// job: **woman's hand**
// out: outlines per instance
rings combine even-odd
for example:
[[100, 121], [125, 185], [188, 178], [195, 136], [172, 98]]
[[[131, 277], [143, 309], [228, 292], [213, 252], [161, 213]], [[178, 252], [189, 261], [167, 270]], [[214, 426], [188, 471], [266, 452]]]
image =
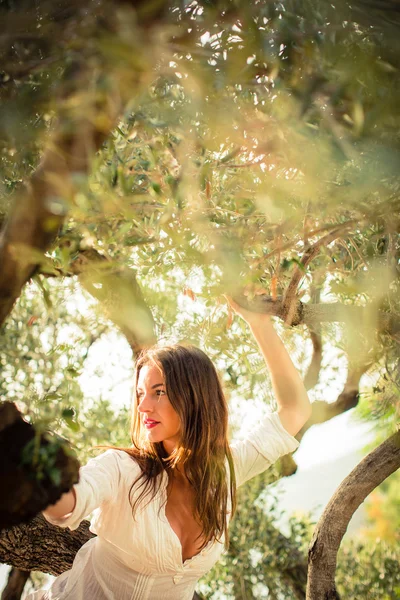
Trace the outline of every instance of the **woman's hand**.
[[51, 519], [58, 519], [63, 518], [69, 515], [74, 510], [76, 503], [76, 493], [73, 487], [71, 490], [63, 494], [59, 500], [53, 505], [49, 505], [43, 512], [45, 517], [47, 516]]
[[237, 314], [253, 329], [264, 326], [270, 323], [271, 319], [270, 315], [262, 313], [258, 313], [241, 307], [238, 303], [234, 301], [232, 297], [224, 295], [231, 309]]

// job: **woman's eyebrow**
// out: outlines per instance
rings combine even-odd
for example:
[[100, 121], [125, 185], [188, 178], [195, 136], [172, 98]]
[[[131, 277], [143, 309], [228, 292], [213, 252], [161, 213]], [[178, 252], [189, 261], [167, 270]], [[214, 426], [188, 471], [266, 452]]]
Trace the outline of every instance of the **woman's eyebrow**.
[[[164, 383], [158, 383], [151, 386], [151, 389], [154, 389], [158, 387], [164, 387]], [[140, 387], [137, 388], [138, 392], [139, 391], [143, 389]]]

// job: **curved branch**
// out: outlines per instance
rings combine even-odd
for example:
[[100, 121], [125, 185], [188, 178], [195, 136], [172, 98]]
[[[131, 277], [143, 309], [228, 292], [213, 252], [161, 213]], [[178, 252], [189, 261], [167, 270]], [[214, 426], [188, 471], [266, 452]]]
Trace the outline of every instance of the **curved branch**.
[[[76, 175], [88, 173], [92, 157], [110, 132], [120, 111], [121, 100], [113, 82], [113, 90], [107, 88], [106, 81], [114, 81], [116, 77], [107, 79], [107, 66], [103, 57], [78, 52], [76, 62], [70, 64], [66, 71], [60, 94], [62, 98], [59, 122], [53, 136], [44, 152], [42, 162], [30, 181], [25, 192], [20, 194], [0, 235], [0, 263], [2, 267], [0, 274], [0, 326], [10, 312], [23, 287], [42, 262], [44, 253], [56, 236], [66, 216], [69, 204], [76, 190]], [[158, 25], [169, 11], [169, 4], [163, 0], [150, 4], [144, 0], [114, 0], [105, 2], [90, 2], [85, 12], [95, 17], [101, 15], [101, 27], [96, 17], [92, 19], [91, 25], [84, 35], [94, 39], [99, 35], [104, 36], [105, 32], [118, 35], [122, 17], [116, 6], [133, 10], [137, 26], [132, 35], [143, 32], [143, 39], [148, 38], [148, 31]], [[135, 86], [140, 83], [140, 68], [135, 69], [129, 64]], [[72, 14], [78, 15], [81, 3], [77, 2]], [[64, 8], [71, 8], [71, 2], [66, 2]], [[93, 42], [87, 45], [91, 48], [98, 46]], [[58, 13], [60, 9], [58, 2], [54, 9]], [[69, 25], [75, 30], [73, 19]]]
[[81, 286], [101, 304], [107, 316], [119, 328], [131, 347], [134, 357], [138, 356], [142, 349], [156, 343], [155, 326], [153, 315], [144, 298], [133, 269], [115, 263], [91, 247], [90, 249], [80, 250], [78, 255], [69, 266], [62, 270], [52, 266], [52, 273], [48, 270], [38, 273], [46, 278], [77, 276]]
[[38, 571], [51, 574], [56, 576], [71, 568], [76, 554], [82, 545], [95, 535], [89, 531], [89, 521], [83, 521], [76, 530], [72, 531], [66, 528], [60, 528], [47, 522], [42, 515], [38, 515], [28, 523], [15, 526], [0, 531], [0, 561], [25, 571]]
[[331, 600], [339, 599], [335, 584], [335, 573], [338, 550], [351, 518], [356, 510], [369, 494], [389, 476], [400, 467], [400, 430], [363, 459], [341, 484], [331, 499], [317, 525], [309, 549], [309, 567], [308, 571], [307, 600], [319, 600], [323, 598]]
[[[89, 529], [90, 523], [86, 520], [81, 523], [77, 529], [72, 531], [67, 528], [61, 528], [48, 523], [40, 514], [30, 522], [0, 531], [0, 562], [7, 564], [24, 571], [38, 571], [56, 576], [70, 569], [72, 565], [77, 552], [85, 543], [95, 536]], [[193, 600], [201, 600], [201, 596], [195, 593]]]

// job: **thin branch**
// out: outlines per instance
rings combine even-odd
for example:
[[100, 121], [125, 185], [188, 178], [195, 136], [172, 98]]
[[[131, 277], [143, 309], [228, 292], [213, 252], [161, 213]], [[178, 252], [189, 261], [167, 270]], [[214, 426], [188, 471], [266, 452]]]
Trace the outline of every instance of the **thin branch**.
[[[356, 224], [360, 224], [356, 220], [352, 219], [353, 220], [349, 220], [342, 224], [329, 224], [306, 233], [309, 238], [328, 231], [330, 231], [339, 227], [348, 228]], [[299, 241], [295, 239], [280, 246], [275, 248], [270, 252], [264, 255], [253, 264], [259, 264], [281, 252], [292, 249]]]
[[[355, 242], [350, 238], [349, 237], [349, 241], [352, 246], [356, 252], [360, 260], [365, 268], [368, 269], [368, 266], [361, 254]], [[353, 269], [353, 259], [352, 261], [352, 271]]]
[[308, 247], [308, 248], [304, 253], [300, 263], [296, 268], [293, 274], [292, 278], [287, 287], [283, 302], [290, 323], [291, 320], [291, 314], [294, 310], [297, 291], [299, 285], [306, 272], [308, 266], [314, 258], [318, 255], [320, 248], [327, 245], [339, 237], [348, 226], [347, 224], [339, 227], [321, 238], [316, 242]]
[[229, 164], [230, 163], [222, 164], [215, 165], [219, 168], [245, 168], [260, 165], [265, 155], [262, 155], [260, 159], [260, 157], [255, 158], [253, 161], [250, 161], [245, 163]]
[[310, 337], [312, 342], [313, 348], [313, 353], [311, 361], [308, 369], [306, 374], [304, 378], [304, 383], [307, 390], [312, 389], [318, 383], [319, 375], [321, 367], [322, 359], [322, 340], [320, 331], [320, 327], [319, 330], [310, 331]]
[[[353, 273], [354, 269], [354, 260], [352, 255], [344, 240], [340, 239], [338, 239], [337, 242], [346, 252], [350, 259], [351, 263], [351, 270]], [[352, 240], [348, 240], [352, 243], [353, 246], [353, 244]]]

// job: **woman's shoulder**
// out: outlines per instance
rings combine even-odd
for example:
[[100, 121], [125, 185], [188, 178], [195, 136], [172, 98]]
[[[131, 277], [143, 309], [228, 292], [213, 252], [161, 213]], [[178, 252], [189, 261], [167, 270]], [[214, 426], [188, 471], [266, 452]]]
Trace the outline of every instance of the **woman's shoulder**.
[[140, 467], [138, 461], [135, 456], [135, 452], [128, 449], [126, 450], [115, 448], [109, 448], [89, 461], [88, 465], [99, 466], [109, 470], [116, 470], [122, 472], [129, 472], [130, 475], [140, 472]]

